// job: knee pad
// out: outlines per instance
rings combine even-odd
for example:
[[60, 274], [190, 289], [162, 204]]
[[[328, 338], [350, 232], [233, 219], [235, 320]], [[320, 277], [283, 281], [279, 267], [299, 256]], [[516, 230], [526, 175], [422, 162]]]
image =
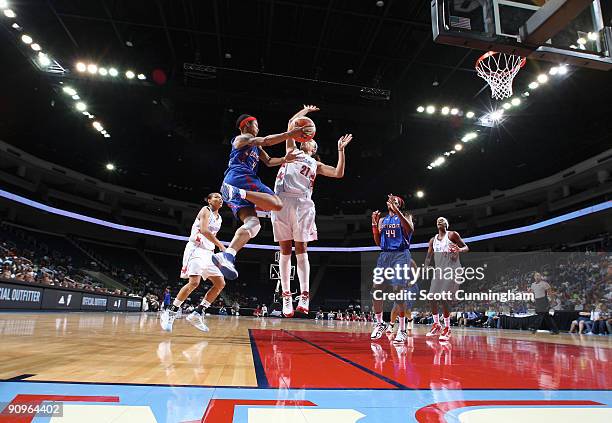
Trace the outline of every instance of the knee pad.
[[261, 228], [260, 222], [258, 218], [254, 216], [249, 216], [244, 220], [244, 224], [240, 227], [242, 228], [248, 232], [251, 238], [254, 238], [259, 232]]

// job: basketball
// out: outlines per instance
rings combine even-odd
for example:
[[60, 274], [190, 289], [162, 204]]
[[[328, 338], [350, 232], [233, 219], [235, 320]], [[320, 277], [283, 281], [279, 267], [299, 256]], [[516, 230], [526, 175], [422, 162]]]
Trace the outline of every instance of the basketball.
[[311, 118], [305, 117], [300, 117], [293, 120], [290, 125], [290, 131], [298, 127], [311, 127], [311, 129], [309, 128], [308, 134], [304, 134], [294, 138], [296, 141], [301, 143], [309, 141], [314, 137], [316, 132], [316, 128], [315, 124]]

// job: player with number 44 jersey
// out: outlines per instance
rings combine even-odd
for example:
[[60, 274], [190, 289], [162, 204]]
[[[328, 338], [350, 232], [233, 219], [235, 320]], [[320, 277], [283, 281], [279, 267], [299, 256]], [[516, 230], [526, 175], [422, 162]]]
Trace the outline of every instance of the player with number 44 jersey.
[[[311, 198], [314, 182], [317, 175], [341, 179], [344, 175], [345, 163], [345, 148], [352, 140], [352, 134], [347, 134], [338, 139], [338, 161], [335, 167], [324, 164], [320, 161], [317, 153], [318, 145], [314, 139], [300, 143], [299, 153], [294, 161], [282, 165], [278, 172], [275, 184], [274, 191], [281, 199], [284, 205], [283, 209], [276, 211], [272, 211], [271, 217], [275, 241], [279, 243], [281, 252], [279, 264], [283, 297], [283, 314], [287, 317], [292, 317], [294, 313], [290, 285], [291, 257], [294, 242], [297, 262], [297, 272], [300, 284], [300, 293], [297, 311], [308, 314], [309, 308], [309, 279], [310, 267], [307, 252], [307, 242], [317, 240], [317, 230], [315, 222], [315, 205]], [[289, 128], [293, 120], [305, 116], [309, 113], [320, 110], [315, 106], [304, 106], [304, 108], [294, 115], [289, 122]], [[295, 140], [289, 138], [286, 142], [287, 154], [297, 149]]]

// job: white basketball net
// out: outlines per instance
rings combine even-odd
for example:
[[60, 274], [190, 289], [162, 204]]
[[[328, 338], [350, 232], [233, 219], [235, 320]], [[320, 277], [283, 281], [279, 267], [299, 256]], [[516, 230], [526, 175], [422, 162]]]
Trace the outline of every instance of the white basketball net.
[[511, 97], [513, 93], [512, 84], [514, 78], [524, 64], [526, 59], [520, 56], [490, 51], [477, 60], [475, 68], [479, 76], [485, 80], [491, 88], [493, 98], [499, 100]]

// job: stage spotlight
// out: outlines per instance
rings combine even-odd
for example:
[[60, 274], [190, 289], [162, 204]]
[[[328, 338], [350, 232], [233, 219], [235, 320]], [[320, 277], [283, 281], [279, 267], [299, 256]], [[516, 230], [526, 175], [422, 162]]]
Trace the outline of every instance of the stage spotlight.
[[49, 66], [51, 63], [51, 61], [47, 55], [41, 52], [39, 52], [38, 56], [38, 60], [41, 65], [44, 66]]
[[135, 77], [135, 73], [133, 71], [129, 70], [127, 72], [126, 70], [125, 76], [129, 79], [133, 79]]
[[99, 68], [98, 71], [99, 74], [103, 76], [106, 76], [108, 74], [108, 70], [105, 68]]
[[588, 39], [592, 41], [596, 41], [598, 38], [598, 33], [594, 32], [589, 32], [587, 35]]
[[446, 159], [442, 156], [439, 157], [433, 162], [437, 165], [435, 166], [439, 166], [444, 163]]
[[80, 100], [80, 96], [79, 96], [75, 94], [75, 95], [72, 96], [72, 99], [76, 101], [76, 100]]
[[68, 86], [64, 87], [63, 87], [62, 91], [68, 95], [73, 96], [77, 94], [77, 91], [72, 88]]
[[75, 106], [78, 111], [85, 111], [87, 108], [86, 104], [82, 102], [77, 102]]
[[558, 73], [561, 75], [566, 75], [568, 71], [568, 67], [565, 65], [558, 67]]
[[109, 75], [113, 77], [114, 77], [118, 76], [118, 72], [117, 69], [113, 68], [110, 68], [109, 71]]
[[87, 71], [91, 74], [96, 74], [98, 69], [97, 65], [93, 64], [89, 64], [88, 66], [87, 64]]
[[557, 75], [559, 72], [559, 68], [555, 66], [556, 67], [552, 67], [549, 71], [549, 74], [555, 76], [553, 75]]
[[3, 9], [8, 8], [8, 1], [6, 0], [0, 0], [0, 8]]
[[450, 108], [446, 106], [445, 106], [441, 109], [441, 113], [444, 115], [448, 115], [450, 110]]
[[511, 101], [512, 106], [519, 106], [521, 104], [521, 100], [518, 98], [513, 98]]
[[4, 15], [9, 18], [15, 18], [16, 16], [15, 12], [13, 10], [9, 9], [5, 9], [4, 11]]
[[500, 120], [503, 116], [504, 112], [502, 109], [498, 109], [498, 110], [491, 112], [489, 115], [492, 120], [496, 122]]
[[466, 143], [476, 138], [477, 138], [477, 134], [474, 132], [468, 132], [462, 139], [461, 138], [462, 142]]
[[475, 114], [474, 112], [470, 111], [469, 110], [466, 114], [466, 116], [469, 120], [470, 119], [474, 118]]
[[12, 24], [11, 27], [16, 30], [21, 30], [22, 28], [19, 24], [15, 22], [15, 23]]
[[502, 107], [506, 110], [510, 109], [513, 106], [509, 103], [507, 102], [503, 104]]
[[31, 44], [33, 41], [32, 37], [26, 34], [23, 34], [21, 38], [22, 42], [24, 42], [26, 44]]
[[529, 89], [535, 89], [539, 87], [539, 85], [536, 81], [532, 82], [528, 85]]
[[112, 171], [116, 169], [115, 168], [114, 164], [110, 163], [107, 163], [109, 164], [105, 164], [107, 165], [105, 166], [108, 171]]
[[37, 51], [37, 52], [41, 50], [41, 46], [37, 43], [34, 43], [29, 46], [33, 49], [31, 50]]
[[435, 113], [436, 109], [435, 106], [431, 105], [429, 105], [428, 107], [427, 105], [426, 111], [428, 114], [432, 114]]
[[141, 73], [137, 75], [137, 78], [140, 80], [145, 80], [146, 78], [147, 77], [143, 74]]
[[422, 190], [418, 190], [416, 193], [416, 197], [419, 198], [423, 198], [425, 194], [424, 193]]
[[456, 108], [452, 108], [450, 112], [452, 116], [453, 115], [457, 115], [459, 112], [460, 111]]
[[416, 110], [418, 111], [416, 112], [423, 113], [425, 110], [426, 109], [422, 106], [418, 106]]
[[540, 74], [539, 76], [538, 74], [537, 81], [541, 84], [543, 84], [547, 82], [549, 78], [548, 77], [546, 74]]
[[461, 151], [463, 148], [464, 147], [460, 144], [456, 144], [454, 147], [455, 151]]

